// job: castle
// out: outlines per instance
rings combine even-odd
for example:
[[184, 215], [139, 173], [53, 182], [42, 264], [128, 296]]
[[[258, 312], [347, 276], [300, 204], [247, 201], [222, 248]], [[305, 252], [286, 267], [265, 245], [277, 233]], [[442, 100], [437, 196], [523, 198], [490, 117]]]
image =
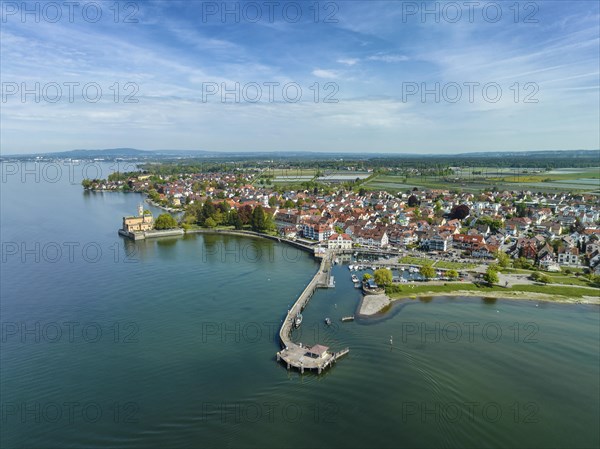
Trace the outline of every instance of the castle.
[[145, 232], [153, 229], [154, 224], [154, 220], [152, 215], [149, 211], [144, 211], [142, 203], [138, 205], [138, 215], [136, 216], [123, 217], [123, 221], [122, 230], [128, 233]]

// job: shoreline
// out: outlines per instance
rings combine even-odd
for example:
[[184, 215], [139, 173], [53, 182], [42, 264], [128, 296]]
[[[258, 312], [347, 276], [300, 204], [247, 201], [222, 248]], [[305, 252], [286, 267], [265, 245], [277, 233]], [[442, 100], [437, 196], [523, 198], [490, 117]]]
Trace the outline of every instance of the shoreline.
[[537, 301], [567, 304], [577, 304], [600, 305], [600, 296], [584, 296], [576, 298], [571, 298], [561, 295], [555, 295], [547, 293], [513, 291], [501, 292], [498, 291], [485, 293], [469, 290], [462, 291], [436, 292], [424, 292], [416, 294], [393, 298], [386, 294], [376, 295], [363, 295], [358, 308], [358, 316], [368, 318], [385, 313], [391, 306], [400, 301], [417, 300], [421, 298], [433, 298], [454, 296], [484, 298], [489, 298], [513, 300], [528, 301]]

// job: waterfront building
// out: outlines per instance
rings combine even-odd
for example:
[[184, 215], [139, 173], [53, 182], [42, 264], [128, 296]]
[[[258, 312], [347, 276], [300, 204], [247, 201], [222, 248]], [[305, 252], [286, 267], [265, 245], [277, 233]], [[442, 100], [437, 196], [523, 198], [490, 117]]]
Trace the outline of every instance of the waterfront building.
[[123, 217], [123, 221], [122, 230], [128, 233], [142, 232], [152, 230], [154, 225], [154, 220], [152, 214], [148, 212], [144, 211], [142, 203], [138, 207], [138, 216], [133, 216]]

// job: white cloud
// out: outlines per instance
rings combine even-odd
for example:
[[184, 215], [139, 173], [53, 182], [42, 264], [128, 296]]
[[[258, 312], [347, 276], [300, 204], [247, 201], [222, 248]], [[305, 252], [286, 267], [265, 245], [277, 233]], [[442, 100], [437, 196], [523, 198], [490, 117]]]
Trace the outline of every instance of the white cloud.
[[408, 61], [410, 59], [406, 56], [402, 55], [390, 55], [376, 54], [378, 55], [373, 55], [367, 58], [369, 60], [375, 61], [379, 61], [389, 63]]
[[340, 58], [342, 59], [338, 59], [337, 62], [345, 65], [352, 66], [359, 62], [359, 59], [357, 58]]
[[339, 77], [338, 73], [334, 71], [330, 70], [320, 69], [316, 69], [312, 71], [312, 74], [317, 77], [322, 78], [335, 79]]

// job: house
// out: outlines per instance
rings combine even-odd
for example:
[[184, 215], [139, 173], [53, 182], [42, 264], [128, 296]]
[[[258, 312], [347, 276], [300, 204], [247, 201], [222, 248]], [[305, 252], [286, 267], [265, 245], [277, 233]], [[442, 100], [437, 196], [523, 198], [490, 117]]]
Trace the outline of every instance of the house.
[[476, 248], [472, 250], [471, 255], [473, 257], [478, 258], [482, 258], [491, 259], [495, 258], [495, 253], [498, 249], [499, 248], [492, 245], [483, 244], [485, 245]]
[[292, 226], [285, 226], [279, 229], [280, 236], [281, 235], [286, 238], [296, 238], [297, 234], [297, 230], [296, 227]]
[[326, 240], [330, 237], [333, 232], [330, 225], [321, 221], [314, 221], [309, 219], [309, 220], [302, 222], [302, 233], [303, 237], [321, 242]]
[[385, 247], [389, 244], [389, 239], [385, 228], [380, 227], [370, 229], [366, 228], [360, 229], [354, 233], [354, 238], [356, 242], [362, 245], [368, 246], [381, 247]]
[[559, 249], [558, 260], [558, 264], [562, 266], [575, 266], [579, 265], [579, 250], [576, 248], [571, 248], [563, 247]]
[[351, 237], [347, 234], [341, 233], [343, 234], [333, 234], [328, 238], [327, 243], [329, 249], [351, 249], [353, 242]]
[[453, 240], [453, 247], [459, 249], [471, 252], [480, 248], [485, 245], [485, 241], [483, 236], [479, 235], [456, 234], [452, 236]]
[[445, 233], [432, 233], [425, 237], [422, 241], [422, 247], [430, 251], [436, 251], [445, 252], [448, 250], [448, 246], [450, 239], [449, 234]]

